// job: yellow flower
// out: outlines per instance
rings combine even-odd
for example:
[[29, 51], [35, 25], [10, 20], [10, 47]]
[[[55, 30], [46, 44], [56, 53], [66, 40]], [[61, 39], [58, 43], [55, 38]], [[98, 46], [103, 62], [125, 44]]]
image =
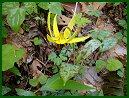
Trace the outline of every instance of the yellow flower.
[[53, 22], [53, 33], [52, 33], [50, 25], [50, 13], [49, 11], [48, 16], [47, 22], [49, 33], [50, 31], [50, 35], [47, 34], [47, 38], [50, 42], [54, 42], [58, 44], [73, 43], [74, 43], [78, 42], [83, 41], [89, 38], [90, 36], [83, 37], [77, 38], [74, 37], [77, 35], [77, 30], [74, 32], [72, 36], [69, 35], [71, 35], [71, 31], [69, 30], [72, 30], [74, 25], [75, 25], [75, 15], [74, 15], [68, 25], [68, 28], [65, 29], [64, 32], [59, 32], [57, 24], [57, 19], [56, 21], [57, 15], [57, 13], [55, 16]]

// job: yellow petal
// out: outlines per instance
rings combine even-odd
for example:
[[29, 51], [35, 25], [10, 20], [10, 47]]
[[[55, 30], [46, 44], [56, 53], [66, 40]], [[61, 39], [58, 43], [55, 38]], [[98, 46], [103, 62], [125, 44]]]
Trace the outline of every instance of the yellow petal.
[[67, 42], [72, 41], [70, 40], [74, 39], [77, 34], [78, 30], [77, 32], [77, 28], [73, 35], [69, 38]]
[[55, 37], [58, 37], [59, 36], [59, 32], [57, 24], [57, 19], [56, 21], [57, 17], [57, 13], [54, 18], [53, 25], [53, 30]]
[[50, 13], [49, 11], [47, 21], [48, 29], [50, 33], [50, 34], [52, 38], [52, 33], [50, 25]]
[[68, 39], [65, 39], [63, 34], [61, 32], [60, 34], [60, 44], [64, 44], [67, 43]]
[[53, 37], [50, 37], [47, 33], [47, 38], [49, 42], [56, 42], [51, 38]]
[[66, 28], [64, 32], [64, 38], [68, 38], [70, 34], [71, 33], [69, 29], [68, 29], [69, 27], [72, 31], [74, 24], [75, 26], [75, 14], [70, 21], [68, 25], [68, 28]]
[[75, 38], [68, 42], [66, 43], [74, 43], [83, 41], [91, 37], [89, 36], [85, 36], [87, 37]]

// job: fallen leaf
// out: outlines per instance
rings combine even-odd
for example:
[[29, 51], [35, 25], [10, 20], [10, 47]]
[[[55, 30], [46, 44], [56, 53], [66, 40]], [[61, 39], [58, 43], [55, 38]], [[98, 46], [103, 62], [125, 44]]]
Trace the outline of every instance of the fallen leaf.
[[36, 67], [42, 68], [42, 66], [37, 60], [33, 60], [32, 64], [30, 66], [30, 71], [34, 78], [40, 77], [40, 76], [44, 74]]
[[99, 17], [96, 22], [96, 24], [97, 25], [93, 26], [93, 29], [97, 30], [100, 29], [105, 30], [111, 32], [116, 31], [116, 30], [113, 25], [110, 21], [109, 19], [109, 21], [105, 21], [103, 17]]
[[98, 10], [102, 10], [102, 8], [107, 4], [103, 2], [90, 2], [92, 3], [88, 3], [92, 6], [93, 6], [95, 11]]
[[62, 25], [68, 25], [69, 21], [70, 23], [71, 18], [69, 18], [64, 15], [60, 15], [58, 18], [58, 22], [60, 23], [57, 24]]
[[[61, 3], [61, 4], [64, 8], [65, 9], [73, 14], [74, 14], [74, 10], [75, 10], [76, 3], [69, 2], [71, 3], [68, 2], [66, 3]], [[80, 10], [81, 6], [79, 3], [78, 3], [76, 11], [76, 13], [79, 13], [81, 9]]]

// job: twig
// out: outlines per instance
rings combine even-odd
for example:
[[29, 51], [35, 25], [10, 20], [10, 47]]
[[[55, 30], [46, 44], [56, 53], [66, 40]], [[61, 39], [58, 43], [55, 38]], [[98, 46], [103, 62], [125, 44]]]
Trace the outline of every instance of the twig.
[[76, 13], [78, 3], [77, 1], [75, 7], [74, 12], [74, 16]]

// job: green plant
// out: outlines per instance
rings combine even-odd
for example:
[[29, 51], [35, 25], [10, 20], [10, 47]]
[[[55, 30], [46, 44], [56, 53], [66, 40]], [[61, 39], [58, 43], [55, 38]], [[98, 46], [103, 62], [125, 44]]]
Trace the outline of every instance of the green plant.
[[34, 92], [27, 90], [20, 89], [16, 88], [15, 91], [16, 89], [17, 95], [22, 96], [36, 96]]
[[94, 16], [99, 17], [101, 15], [101, 11], [97, 10], [96, 9], [95, 11], [93, 6], [88, 6], [88, 13], [87, 14], [91, 16]]
[[82, 17], [82, 13], [78, 13], [76, 16], [75, 21], [75, 23], [79, 25], [80, 27], [84, 25], [84, 24], [91, 23], [91, 22], [88, 18]]
[[118, 40], [115, 38], [111, 37], [111, 33], [107, 31], [103, 30], [101, 30], [95, 31], [95, 30], [91, 32], [92, 37], [101, 41], [102, 43], [102, 44], [99, 49], [101, 53], [102, 52], [106, 51], [112, 48], [116, 45]]
[[78, 55], [76, 58], [75, 64], [79, 64], [83, 62], [83, 60], [85, 60], [89, 55], [93, 53], [93, 51], [94, 51], [101, 46], [101, 42], [99, 40], [95, 39], [91, 40], [84, 45], [85, 46], [81, 48], [83, 49], [79, 50]]
[[40, 90], [43, 91], [45, 90], [52, 91], [64, 89], [69, 90], [88, 90], [86, 91], [90, 90], [94, 90], [96, 88], [90, 87], [92, 86], [82, 84], [78, 82], [72, 80], [68, 80], [66, 84], [65, 83], [65, 87], [64, 84], [63, 86], [64, 82], [62, 78], [60, 78], [59, 74], [57, 74], [55, 75], [49, 79], [48, 80], [45, 85], [42, 86]]
[[35, 87], [39, 84], [37, 83], [44, 84], [45, 84], [47, 80], [48, 76], [47, 75], [43, 75], [37, 78], [34, 78], [29, 80], [29, 84], [34, 87]]
[[64, 10], [60, 3], [58, 2], [41, 2], [37, 5], [40, 7], [45, 10], [50, 10], [48, 11], [54, 14], [62, 15], [62, 12], [60, 12]]
[[34, 44], [36, 45], [40, 45], [42, 42], [42, 40], [37, 37], [36, 36], [33, 40]]
[[4, 86], [2, 86], [2, 96], [6, 94], [12, 90], [8, 87]]
[[96, 69], [100, 71], [104, 68], [102, 67], [106, 67], [106, 69], [110, 71], [115, 71], [121, 69], [123, 66], [123, 64], [118, 60], [114, 58], [111, 58], [107, 59], [107, 61], [99, 60], [96, 61]]
[[20, 60], [25, 53], [25, 50], [18, 48], [15, 46], [9, 44], [5, 44], [3, 45], [2, 46], [2, 71], [5, 71], [9, 69], [14, 67], [14, 63]]

